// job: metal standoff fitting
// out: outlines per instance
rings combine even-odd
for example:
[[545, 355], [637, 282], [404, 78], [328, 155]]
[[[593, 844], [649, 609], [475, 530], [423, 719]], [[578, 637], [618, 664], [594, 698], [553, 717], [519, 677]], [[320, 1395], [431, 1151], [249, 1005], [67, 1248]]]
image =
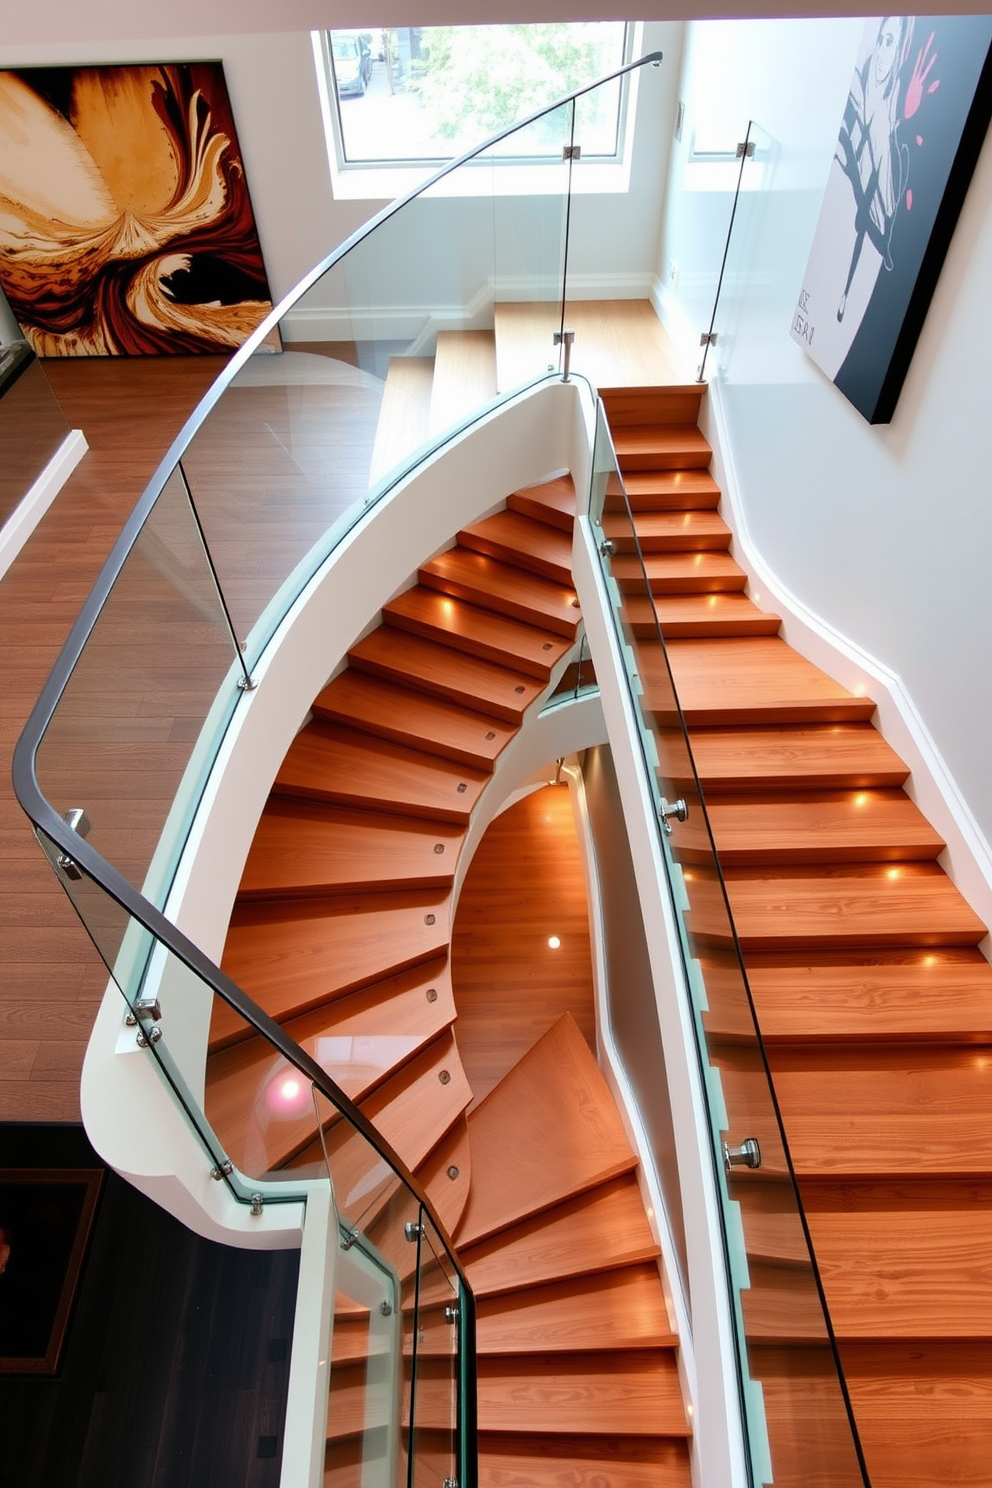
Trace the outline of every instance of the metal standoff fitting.
[[422, 1227], [420, 1223], [416, 1221], [406, 1221], [404, 1228], [405, 1238], [411, 1243], [416, 1241], [422, 1233]]
[[758, 1140], [752, 1137], [744, 1140], [739, 1147], [732, 1147], [727, 1143], [723, 1143], [723, 1154], [725, 1169], [729, 1173], [735, 1168], [742, 1167], [753, 1169], [759, 1168], [761, 1164], [761, 1155]]
[[229, 1160], [225, 1160], [211, 1169], [211, 1178], [216, 1181], [221, 1181], [225, 1176], [230, 1176], [233, 1171], [233, 1163]]
[[253, 1217], [260, 1217], [263, 1211], [263, 1195], [254, 1192], [251, 1196], [251, 1207], [250, 1212]]
[[663, 797], [660, 803], [659, 813], [663, 828], [667, 834], [671, 834], [672, 830], [671, 817], [683, 823], [688, 819], [688, 805], [682, 797], [673, 802], [669, 802]]
[[[63, 818], [67, 825], [82, 838], [87, 837], [91, 829], [91, 823], [84, 809], [80, 807], [73, 807], [66, 811]], [[56, 859], [56, 867], [71, 881], [79, 881], [84, 875], [71, 855], [63, 851], [59, 853]]]
[[599, 552], [602, 557], [610, 557], [614, 555], [616, 551], [616, 545], [614, 540], [606, 538], [599, 543]]
[[450, 1304], [445, 1306], [445, 1320], [448, 1325], [454, 1325], [458, 1319], [458, 1308]]

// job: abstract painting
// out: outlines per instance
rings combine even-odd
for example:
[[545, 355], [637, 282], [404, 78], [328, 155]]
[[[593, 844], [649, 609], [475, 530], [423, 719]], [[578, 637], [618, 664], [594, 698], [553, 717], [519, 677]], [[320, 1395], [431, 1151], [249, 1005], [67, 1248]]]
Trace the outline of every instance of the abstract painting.
[[103, 1169], [54, 1169], [28, 1170], [0, 1169], [0, 1373], [54, 1374], [58, 1368], [103, 1175]]
[[230, 351], [243, 343], [272, 307], [222, 66], [219, 62], [181, 64], [30, 68], [0, 71], [0, 283], [31, 347], [42, 356], [180, 354]]
[[791, 327], [791, 335], [871, 424], [891, 420], [992, 113], [992, 17], [935, 15], [874, 17], [865, 25], [806, 270]]

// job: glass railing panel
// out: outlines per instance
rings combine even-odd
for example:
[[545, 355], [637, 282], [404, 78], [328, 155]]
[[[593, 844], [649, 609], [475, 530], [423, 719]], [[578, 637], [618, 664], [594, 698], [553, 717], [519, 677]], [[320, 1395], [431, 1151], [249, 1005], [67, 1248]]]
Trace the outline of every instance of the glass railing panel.
[[736, 182], [730, 205], [730, 214], [708, 322], [704, 327], [704, 339], [701, 349], [699, 379], [720, 374], [726, 367], [737, 339], [742, 317], [753, 305], [754, 298], [762, 299], [767, 292], [756, 282], [752, 269], [760, 225], [768, 199], [767, 190], [775, 157], [775, 143], [771, 136], [752, 120], [737, 147]]
[[0, 451], [0, 529], [5, 524], [62, 444], [70, 430], [43, 368], [25, 342], [0, 346]]
[[160, 908], [216, 746], [235, 708], [242, 668], [180, 471], [173, 474], [137, 536], [88, 635], [36, 752], [38, 787], [60, 815], [75, 807], [85, 810], [92, 846]]
[[859, 1488], [865, 1481], [838, 1354], [834, 1345], [781, 1124], [770, 1073], [753, 1008], [724, 884], [645, 568], [603, 412], [599, 407], [591, 515], [601, 526], [600, 553], [635, 708], [678, 927], [710, 1121], [715, 1176], [722, 1205], [724, 1238], [742, 1373], [742, 1394], [754, 1485], [804, 1476], [829, 1488]]
[[422, 1218], [416, 1298], [416, 1389], [412, 1406], [412, 1426], [410, 1446], [412, 1488], [442, 1488], [446, 1480], [458, 1480], [458, 1375], [460, 1315], [457, 1277], [438, 1232], [425, 1212]]
[[[495, 322], [498, 326], [496, 380], [499, 392], [508, 392], [562, 367], [562, 348], [555, 339], [562, 329], [563, 281], [567, 247], [567, 217], [570, 162], [562, 157], [572, 143], [574, 105], [569, 101], [518, 130], [490, 153], [493, 209], [494, 281]], [[519, 162], [528, 160], [525, 174]]]

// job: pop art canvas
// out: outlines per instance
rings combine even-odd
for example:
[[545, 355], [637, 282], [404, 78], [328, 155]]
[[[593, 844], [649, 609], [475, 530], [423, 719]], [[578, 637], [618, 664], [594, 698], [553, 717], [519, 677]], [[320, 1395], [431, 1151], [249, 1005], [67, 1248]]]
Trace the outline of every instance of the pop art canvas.
[[992, 113], [992, 18], [985, 16], [887, 16], [870, 19], [865, 25], [810, 254], [791, 327], [791, 335], [870, 423], [890, 421]]
[[31, 347], [42, 356], [229, 352], [243, 343], [272, 307], [222, 66], [217, 62], [183, 64], [37, 68], [0, 71], [0, 283]]

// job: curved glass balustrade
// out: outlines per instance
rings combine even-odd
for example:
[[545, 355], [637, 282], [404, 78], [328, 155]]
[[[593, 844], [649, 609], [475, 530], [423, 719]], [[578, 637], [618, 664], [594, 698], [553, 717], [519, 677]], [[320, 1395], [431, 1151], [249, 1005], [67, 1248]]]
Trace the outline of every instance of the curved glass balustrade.
[[[815, 1480], [829, 1488], [861, 1488], [868, 1481], [840, 1364], [716, 850], [631, 511], [603, 408], [599, 403], [590, 518], [602, 527], [600, 554], [630, 685], [677, 925], [710, 1124], [716, 1183], [720, 1199], [753, 1484]], [[636, 1087], [643, 1060], [627, 1058]], [[639, 1101], [649, 1105], [651, 1090], [637, 1090]]]

